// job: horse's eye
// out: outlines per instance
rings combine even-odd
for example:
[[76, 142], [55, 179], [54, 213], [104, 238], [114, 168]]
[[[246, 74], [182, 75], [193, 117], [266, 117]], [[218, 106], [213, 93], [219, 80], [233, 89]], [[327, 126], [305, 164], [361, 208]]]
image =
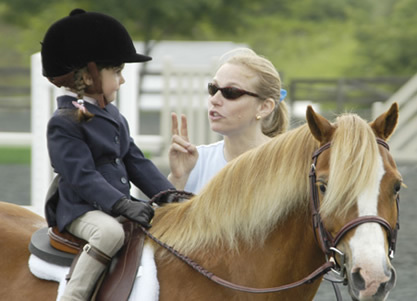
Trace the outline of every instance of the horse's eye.
[[401, 182], [397, 182], [394, 186], [394, 192], [395, 194], [399, 193], [399, 192], [401, 188], [402, 184]]
[[321, 183], [319, 186], [320, 191], [324, 194], [326, 192], [326, 188], [327, 188], [325, 184]]

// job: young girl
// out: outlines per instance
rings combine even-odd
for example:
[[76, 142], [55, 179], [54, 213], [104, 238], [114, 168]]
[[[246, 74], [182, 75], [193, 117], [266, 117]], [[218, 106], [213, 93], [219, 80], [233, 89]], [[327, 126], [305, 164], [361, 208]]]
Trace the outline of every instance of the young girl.
[[58, 188], [59, 198], [56, 209], [56, 223], [60, 231], [66, 230], [88, 242], [80, 256], [64, 292], [61, 300], [88, 300], [99, 277], [108, 262], [122, 246], [124, 241], [124, 232], [122, 226], [115, 217], [122, 216], [148, 227], [153, 215], [153, 208], [145, 202], [132, 200], [129, 193], [131, 181], [150, 198], [161, 191], [174, 188], [169, 181], [160, 173], [153, 163], [145, 158], [130, 136], [127, 121], [111, 103], [115, 98], [119, 88], [125, 81], [121, 73], [124, 63], [148, 61], [152, 58], [137, 53], [126, 29], [116, 20], [106, 15], [75, 9], [68, 16], [58, 21], [49, 28], [42, 43], [42, 54], [43, 73], [52, 83], [59, 87], [63, 86], [67, 88], [66, 94], [57, 98], [57, 109], [48, 124], [47, 135], [48, 147], [51, 163], [55, 171], [60, 177]]

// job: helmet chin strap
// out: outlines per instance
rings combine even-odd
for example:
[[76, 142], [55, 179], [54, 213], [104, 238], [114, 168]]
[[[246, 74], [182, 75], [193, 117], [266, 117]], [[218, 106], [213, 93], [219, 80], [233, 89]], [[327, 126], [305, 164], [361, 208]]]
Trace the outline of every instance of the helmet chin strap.
[[104, 96], [102, 88], [102, 86], [100, 74], [97, 66], [95, 62], [89, 62], [87, 65], [87, 69], [89, 73], [91, 76], [93, 83], [93, 85], [88, 87], [85, 91], [92, 94], [96, 94], [99, 96], [97, 100], [98, 101], [98, 105], [103, 109], [108, 103]]

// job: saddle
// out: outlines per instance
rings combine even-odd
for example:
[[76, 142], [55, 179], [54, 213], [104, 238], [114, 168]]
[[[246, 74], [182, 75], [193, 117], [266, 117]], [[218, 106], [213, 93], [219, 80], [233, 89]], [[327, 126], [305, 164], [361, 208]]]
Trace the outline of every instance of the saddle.
[[[103, 279], [99, 280], [93, 296], [91, 300], [100, 301], [120, 301], [127, 300], [133, 287], [137, 272], [139, 268], [145, 238], [145, 234], [137, 224], [131, 221], [123, 222], [125, 233], [125, 240], [124, 245], [112, 259], [109, 267]], [[60, 175], [56, 175], [53, 180], [48, 190], [46, 199], [45, 212], [45, 217], [50, 228], [42, 228], [33, 234], [30, 242], [29, 249], [31, 253], [46, 261], [63, 266], [71, 266], [69, 277], [76, 262], [78, 254], [80, 254], [87, 242], [74, 236], [68, 232], [60, 233], [56, 226], [56, 209], [59, 198], [58, 193], [58, 184], [60, 180]], [[183, 201], [191, 198], [193, 194], [185, 191], [167, 190], [159, 193], [153, 197], [150, 203], [162, 204]], [[96, 253], [94, 256], [99, 261], [101, 256]]]
[[[125, 231], [125, 241], [123, 246], [113, 258], [104, 276], [98, 283], [92, 298], [92, 300], [101, 301], [112, 301], [127, 300], [132, 289], [140, 263], [145, 236], [143, 232], [137, 224], [131, 221], [123, 222], [123, 227]], [[80, 254], [87, 242], [74, 236], [68, 232], [60, 233], [56, 227], [45, 227], [34, 233], [30, 242], [29, 249], [31, 253], [46, 261], [63, 266], [69, 266], [76, 261], [78, 254]], [[70, 275], [72, 270], [71, 266]]]

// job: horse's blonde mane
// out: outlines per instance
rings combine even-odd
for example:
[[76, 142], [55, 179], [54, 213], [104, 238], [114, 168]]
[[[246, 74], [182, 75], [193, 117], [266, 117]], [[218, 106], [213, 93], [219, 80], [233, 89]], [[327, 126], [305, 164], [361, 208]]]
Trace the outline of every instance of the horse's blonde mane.
[[278, 136], [262, 146], [247, 152], [231, 162], [212, 179], [200, 193], [188, 202], [166, 206], [156, 210], [156, 224], [152, 227], [152, 231], [155, 236], [177, 249], [187, 253], [196, 249], [203, 250], [221, 247], [228, 249], [236, 249], [238, 241], [243, 241], [251, 245], [262, 242], [281, 218], [293, 210], [306, 210], [308, 205], [305, 201], [309, 194], [308, 173], [311, 162], [311, 154], [318, 145], [311, 136], [308, 127], [305, 125], [299, 128]]
[[[281, 219], [296, 210], [302, 214], [307, 212], [309, 204], [309, 174], [312, 154], [319, 144], [313, 138], [307, 125], [304, 125], [274, 138], [269, 142], [244, 154], [232, 161], [211, 180], [202, 191], [191, 200], [186, 202], [168, 205], [158, 209], [151, 232], [167, 244], [184, 253], [209, 251], [212, 247], [236, 250], [240, 241], [249, 246], [262, 243]], [[353, 114], [338, 117], [331, 149], [330, 176], [327, 192], [321, 208], [323, 215], [330, 215], [341, 208], [343, 213], [350, 208], [358, 195], [374, 176], [376, 161], [377, 146], [372, 131], [365, 121]]]
[[342, 218], [354, 204], [358, 195], [368, 187], [376, 184], [373, 182], [376, 178], [378, 161], [380, 157], [377, 146], [375, 135], [368, 123], [355, 114], [346, 114], [339, 116], [336, 120], [337, 129], [334, 134], [331, 148], [329, 178], [327, 190], [321, 206], [321, 215], [328, 216], [336, 214]]

